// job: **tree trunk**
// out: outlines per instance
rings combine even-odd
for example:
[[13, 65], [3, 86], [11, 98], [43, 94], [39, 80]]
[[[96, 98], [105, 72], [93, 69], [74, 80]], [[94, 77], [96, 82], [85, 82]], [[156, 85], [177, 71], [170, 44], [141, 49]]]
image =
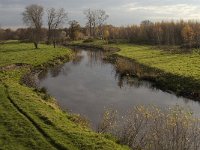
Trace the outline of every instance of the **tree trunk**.
[[50, 38], [48, 33], [47, 44], [48, 45], [50, 45]]
[[90, 38], [92, 35], [92, 25], [91, 21], [89, 26], [90, 34]]
[[47, 44], [50, 45], [51, 43], [50, 38], [51, 40], [51, 30], [49, 26], [48, 33]]
[[38, 49], [38, 43], [36, 42], [34, 42], [35, 49]]
[[56, 42], [54, 40], [53, 45], [55, 49], [56, 47]]
[[93, 37], [96, 38], [96, 23], [94, 23], [93, 30]]

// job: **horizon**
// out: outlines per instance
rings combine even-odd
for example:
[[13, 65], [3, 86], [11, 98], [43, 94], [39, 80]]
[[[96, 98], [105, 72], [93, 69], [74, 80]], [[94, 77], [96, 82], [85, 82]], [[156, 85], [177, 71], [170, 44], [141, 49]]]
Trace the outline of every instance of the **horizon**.
[[[109, 19], [107, 20], [107, 24], [111, 24], [115, 26], [124, 26], [128, 25], [137, 24], [144, 20], [149, 20], [153, 22], [161, 21], [193, 20], [198, 21], [200, 17], [199, 8], [200, 10], [200, 4], [196, 4], [198, 0], [193, 0], [189, 2], [185, 0], [171, 1], [173, 0], [165, 0], [161, 2], [157, 0], [150, 0], [146, 1], [142, 0], [141, 1], [137, 0], [133, 1], [129, 0], [119, 1], [121, 0], [108, 0], [107, 2], [103, 2], [98, 0], [88, 0], [90, 1], [82, 0], [77, 0], [72, 2], [68, 0], [59, 0], [59, 3], [52, 0], [37, 0], [33, 1], [17, 0], [19, 1], [13, 0], [8, 1], [6, 0], [0, 0], [0, 14], [5, 14], [0, 16], [0, 26], [5, 29], [9, 28], [14, 29], [27, 27], [23, 23], [21, 15], [27, 5], [36, 4], [43, 6], [45, 10], [52, 7], [57, 8], [64, 8], [68, 14], [69, 20], [77, 20], [81, 26], [84, 26], [86, 22], [85, 17], [83, 11], [89, 8], [94, 9], [104, 9], [109, 15]], [[44, 17], [44, 28], [46, 25], [46, 14]], [[64, 25], [67, 26], [67, 23]]]

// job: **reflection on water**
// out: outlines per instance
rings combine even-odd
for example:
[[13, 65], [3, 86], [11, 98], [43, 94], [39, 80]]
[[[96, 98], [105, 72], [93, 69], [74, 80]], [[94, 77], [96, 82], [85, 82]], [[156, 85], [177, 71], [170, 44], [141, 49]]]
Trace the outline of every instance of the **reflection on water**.
[[[113, 65], [103, 60], [106, 54], [101, 51], [95, 51], [75, 50], [76, 56], [73, 60], [63, 65], [57, 66], [41, 73], [39, 76], [40, 80], [39, 87], [45, 87], [49, 93], [53, 96], [57, 98], [58, 102], [62, 109], [66, 110], [70, 110], [74, 113], [79, 113], [85, 116], [96, 126], [99, 121], [101, 116], [105, 109], [105, 107], [109, 107], [111, 106], [119, 110], [122, 114], [132, 107], [136, 105], [156, 105], [161, 107], [165, 107], [172, 106], [177, 104], [191, 109], [193, 111], [198, 115], [200, 114], [200, 107], [199, 103], [188, 99], [179, 97], [179, 98], [172, 94], [167, 93], [155, 88], [151, 83], [134, 78], [125, 73], [121, 74], [115, 65]], [[135, 69], [140, 70], [141, 68], [136, 64], [133, 64]], [[121, 67], [126, 72], [126, 65]]]
[[79, 65], [83, 58], [85, 58], [81, 55], [81, 51], [77, 50], [74, 50], [75, 57], [74, 57], [72, 61], [73, 65]]

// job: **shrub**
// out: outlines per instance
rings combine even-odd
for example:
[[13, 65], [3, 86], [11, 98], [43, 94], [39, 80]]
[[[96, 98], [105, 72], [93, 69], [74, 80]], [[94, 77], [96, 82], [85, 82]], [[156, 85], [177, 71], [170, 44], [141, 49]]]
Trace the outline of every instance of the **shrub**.
[[116, 111], [112, 109], [109, 109], [104, 112], [102, 121], [99, 123], [97, 131], [99, 132], [97, 133], [107, 133], [109, 132], [115, 127], [116, 123], [117, 111]]
[[108, 42], [108, 44], [117, 44], [128, 43], [129, 41], [125, 39], [109, 39]]
[[109, 125], [107, 118], [111, 118], [110, 124], [107, 128], [106, 132], [115, 135], [121, 144], [125, 144], [129, 146], [133, 149], [158, 150], [198, 150], [200, 147], [200, 120], [193, 117], [191, 112], [185, 110], [181, 107], [177, 106], [171, 109], [170, 108], [162, 110], [156, 107], [150, 107], [138, 106], [131, 110], [123, 117], [119, 117], [119, 114], [115, 122], [115, 126], [113, 126], [113, 110], [109, 109], [109, 110], [105, 112], [105, 115], [109, 114], [109, 117], [104, 117], [103, 122]]
[[90, 38], [87, 39], [82, 42], [85, 43], [89, 43], [94, 42], [94, 39]]

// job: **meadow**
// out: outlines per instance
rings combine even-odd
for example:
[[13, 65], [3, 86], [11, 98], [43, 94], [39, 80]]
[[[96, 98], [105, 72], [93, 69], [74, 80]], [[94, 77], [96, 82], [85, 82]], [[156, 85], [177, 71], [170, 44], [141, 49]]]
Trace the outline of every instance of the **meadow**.
[[[107, 150], [112, 149], [130, 149], [127, 147], [116, 144], [116, 139], [110, 135], [106, 134], [99, 134], [92, 131], [86, 121], [79, 116], [62, 111], [56, 103], [56, 100], [42, 91], [34, 88], [30, 88], [21, 82], [21, 78], [26, 74], [35, 69], [43, 69], [49, 65], [54, 65], [66, 62], [73, 57], [73, 52], [67, 48], [59, 47], [55, 49], [51, 46], [40, 44], [38, 50], [34, 49], [32, 44], [26, 43], [20, 43], [16, 41], [10, 41], [0, 45], [0, 113], [1, 122], [0, 127], [0, 149], [71, 149], [103, 149]], [[106, 48], [111, 47], [116, 47], [121, 50], [114, 53], [118, 57], [126, 58], [147, 68], [148, 76], [157, 83], [162, 88], [179, 93], [187, 91], [197, 93], [199, 93], [200, 85], [200, 69], [198, 64], [200, 63], [200, 56], [198, 52], [194, 50], [189, 53], [182, 53], [175, 51], [167, 51], [154, 46], [150, 46], [126, 44], [108, 44], [103, 41], [88, 43], [83, 43], [79, 41], [74, 44], [87, 45]], [[153, 71], [154, 75], [150, 75]]]
[[[93, 132], [79, 116], [70, 114], [61, 110], [57, 104], [55, 99], [36, 89], [27, 87], [27, 86], [20, 82], [21, 77], [36, 67], [41, 68], [46, 62], [52, 62], [57, 58], [65, 57], [65, 61], [70, 59], [72, 52], [66, 48], [52, 48], [51, 46], [41, 45], [38, 50], [34, 49], [32, 44], [29, 44], [14, 42], [2, 44], [0, 46], [0, 64], [1, 68], [0, 75], [0, 137], [0, 149], [7, 149], [11, 150], [20, 149], [20, 150], [27, 149], [68, 149], [72, 150], [85, 149], [103, 149], [107, 150], [118, 149], [127, 149], [129, 148], [118, 145], [112, 137]], [[20, 64], [18, 63], [27, 64], [24, 66], [22, 65], [17, 67], [9, 68], [5, 67], [14, 64]]]
[[190, 77], [196, 80], [200, 80], [200, 66], [199, 68], [200, 60], [200, 54], [196, 52], [188, 53], [176, 53], [165, 51], [159, 50], [153, 47], [147, 46], [131, 45], [127, 45], [124, 44], [116, 46], [122, 50], [116, 54], [118, 54], [125, 57], [133, 59], [140, 63], [154, 68], [159, 69], [165, 72], [186, 77]]

